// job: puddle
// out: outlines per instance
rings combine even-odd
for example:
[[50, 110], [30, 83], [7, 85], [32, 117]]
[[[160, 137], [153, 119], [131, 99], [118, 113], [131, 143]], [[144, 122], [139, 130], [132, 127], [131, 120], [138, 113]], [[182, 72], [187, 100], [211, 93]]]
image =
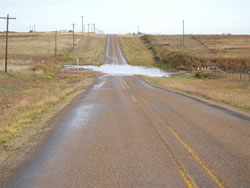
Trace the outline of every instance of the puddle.
[[82, 65], [76, 66], [78, 65], [65, 65], [64, 69], [85, 69], [100, 72], [111, 75], [122, 75], [126, 76], [141, 75], [153, 77], [169, 77], [170, 75], [170, 73], [165, 72], [157, 68], [152, 68], [140, 66], [133, 66], [126, 64], [122, 65], [112, 64], [105, 64], [101, 66]]

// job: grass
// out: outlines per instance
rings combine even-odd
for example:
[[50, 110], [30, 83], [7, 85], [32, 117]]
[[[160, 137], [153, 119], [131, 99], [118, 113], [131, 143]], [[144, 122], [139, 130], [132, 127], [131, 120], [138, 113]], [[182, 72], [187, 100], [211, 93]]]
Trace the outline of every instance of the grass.
[[165, 66], [170, 69], [185, 70], [189, 71], [194, 70], [198, 67], [206, 67], [210, 65], [214, 65], [219, 67], [224, 70], [246, 69], [250, 69], [250, 57], [249, 53], [250, 45], [246, 41], [250, 41], [250, 36], [230, 36], [218, 35], [214, 36], [198, 35], [189, 35], [185, 36], [185, 42], [183, 47], [182, 37], [179, 35], [165, 35], [158, 36], [146, 35], [141, 38], [145, 44], [153, 53], [159, 64], [163, 64], [159, 67], [163, 67]]
[[103, 56], [105, 48], [105, 42], [106, 36], [104, 35], [90, 35], [89, 37], [85, 36], [77, 45], [77, 47], [70, 55], [74, 60], [77, 58], [79, 58], [79, 64], [96, 65], [101, 65], [101, 64], [103, 61]]
[[[36, 57], [47, 56], [52, 56], [54, 55], [55, 43], [55, 34], [54, 32], [51, 32], [47, 33], [10, 33], [9, 36], [9, 47], [8, 49], [10, 56], [17, 57], [21, 57], [21, 56], [25, 57], [32, 56]], [[64, 33], [58, 32], [57, 49], [58, 56], [59, 55], [63, 55], [67, 53], [72, 50], [72, 33]], [[4, 54], [5, 50], [5, 34], [1, 32], [0, 37], [0, 54]], [[81, 34], [77, 33], [75, 35], [76, 39], [76, 43], [78, 43], [81, 38]]]
[[93, 80], [94, 75], [89, 73], [76, 75], [59, 73], [57, 74], [39, 74], [28, 72], [16, 72], [12, 71], [7, 74], [0, 74], [0, 110], [1, 114], [0, 119], [0, 145], [8, 145], [13, 138], [18, 135], [21, 130], [25, 128], [33, 125], [43, 117], [46, 113], [50, 112], [52, 107], [59, 104], [63, 101], [69, 96], [80, 90]]
[[215, 54], [220, 55], [226, 57], [242, 57], [242, 56], [246, 57], [250, 57], [249, 51], [250, 49], [250, 36], [248, 35], [200, 35], [193, 36], [193, 40], [194, 39], [199, 41], [211, 51]]
[[[38, 65], [41, 65], [43, 60], [45, 63], [50, 63], [55, 53], [55, 33], [51, 32], [52, 33], [11, 33], [9, 38], [8, 69], [10, 70], [19, 71], [28, 70], [33, 68]], [[84, 35], [84, 37], [79, 33], [75, 33], [75, 42], [76, 46], [74, 50], [72, 48], [72, 33], [64, 33], [58, 32], [57, 53], [58, 57], [64, 58], [63, 61], [68, 61], [67, 65], [76, 63], [76, 58], [80, 58], [80, 64], [85, 64], [100, 65], [102, 62], [104, 51], [105, 35], [98, 35], [90, 34], [90, 36]], [[0, 33], [0, 71], [4, 69], [5, 42], [5, 35], [2, 33]]]
[[146, 48], [138, 36], [122, 35], [120, 35], [119, 38], [121, 44], [122, 50], [128, 63], [131, 65], [146, 66], [154, 66], [154, 61], [152, 53]]
[[0, 64], [1, 62], [0, 71], [0, 148], [10, 146], [16, 138], [22, 134], [22, 130], [27, 128], [36, 126], [47, 114], [51, 113], [54, 108], [79, 92], [87, 88], [94, 80], [95, 75], [92, 73], [72, 73], [62, 72], [63, 65], [68, 64], [74, 64], [77, 56], [87, 61], [80, 63], [95, 64], [101, 64], [104, 54], [105, 35], [98, 35], [82, 36], [76, 33], [76, 48], [72, 50], [72, 33], [58, 33], [58, 55], [56, 59], [54, 56], [54, 33], [11, 33], [9, 47], [9, 70], [7, 74], [2, 71], [3, 69], [4, 54], [3, 45], [4, 36], [0, 33]]
[[250, 112], [250, 85], [248, 81], [242, 82], [236, 81], [232, 81], [221, 79], [217, 80], [199, 79], [192, 75], [177, 75], [167, 78], [161, 78], [143, 77], [147, 82], [158, 87], [171, 89], [175, 90], [201, 97], [212, 100], [224, 103], [234, 107], [240, 108]]

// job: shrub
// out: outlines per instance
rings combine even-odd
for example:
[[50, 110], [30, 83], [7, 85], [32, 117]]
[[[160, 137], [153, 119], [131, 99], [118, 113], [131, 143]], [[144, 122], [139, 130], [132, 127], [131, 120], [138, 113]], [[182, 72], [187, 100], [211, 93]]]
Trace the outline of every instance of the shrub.
[[192, 56], [184, 52], [176, 51], [170, 52], [166, 50], [160, 53], [160, 62], [167, 64], [168, 66], [173, 68], [178, 69], [192, 70], [194, 65], [194, 62]]
[[221, 73], [211, 71], [207, 70], [203, 70], [205, 71], [200, 71], [195, 73], [195, 77], [199, 78], [200, 79], [219, 79], [223, 77], [223, 74]]

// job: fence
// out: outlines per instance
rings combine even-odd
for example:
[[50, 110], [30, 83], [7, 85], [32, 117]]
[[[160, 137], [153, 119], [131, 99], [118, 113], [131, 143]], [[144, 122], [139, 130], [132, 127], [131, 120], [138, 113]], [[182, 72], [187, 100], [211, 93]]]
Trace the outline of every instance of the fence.
[[226, 69], [221, 71], [222, 74], [224, 74], [225, 78], [229, 80], [233, 80], [246, 81], [250, 81], [250, 68], [248, 69], [244, 68], [240, 68], [238, 69], [234, 69], [230, 70]]

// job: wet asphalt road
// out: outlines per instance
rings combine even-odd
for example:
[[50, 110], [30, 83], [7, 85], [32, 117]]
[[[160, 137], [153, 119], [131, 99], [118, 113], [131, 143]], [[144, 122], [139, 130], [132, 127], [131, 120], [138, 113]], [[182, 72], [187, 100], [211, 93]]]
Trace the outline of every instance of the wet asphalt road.
[[[32, 160], [22, 168], [18, 170], [17, 175], [6, 187], [28, 188], [97, 187], [205, 187], [250, 187], [250, 118], [211, 106], [194, 99], [168, 91], [152, 87], [135, 76], [116, 76], [104, 75], [99, 77], [97, 82], [86, 94], [81, 97], [76, 105], [63, 117], [57, 118], [57, 127], [42, 146], [39, 152], [35, 153]], [[116, 36], [108, 36], [105, 63], [126, 64], [119, 47], [119, 42]]]

